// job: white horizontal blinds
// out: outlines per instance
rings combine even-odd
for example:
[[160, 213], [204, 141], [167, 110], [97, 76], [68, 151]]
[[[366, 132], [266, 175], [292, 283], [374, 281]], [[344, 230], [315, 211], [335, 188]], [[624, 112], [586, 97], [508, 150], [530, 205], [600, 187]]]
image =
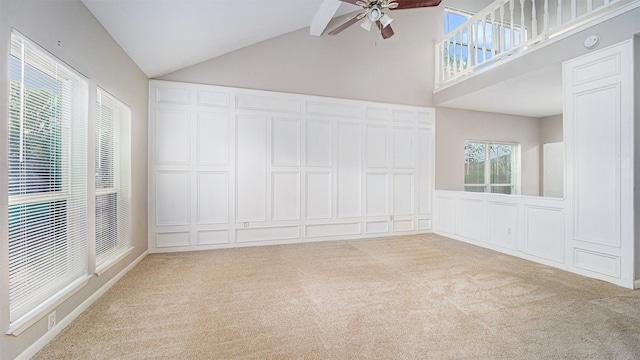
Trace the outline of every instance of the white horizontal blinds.
[[97, 93], [96, 122], [95, 180], [96, 190], [96, 263], [98, 267], [116, 257], [130, 247], [130, 224], [129, 220], [130, 198], [130, 109], [113, 97], [99, 88]]
[[9, 77], [10, 81], [8, 151], [8, 192], [10, 299], [10, 317], [12, 322], [24, 316], [60, 292], [64, 287], [87, 273], [87, 185], [86, 147], [88, 91], [86, 81], [44, 51], [14, 31], [12, 35]]

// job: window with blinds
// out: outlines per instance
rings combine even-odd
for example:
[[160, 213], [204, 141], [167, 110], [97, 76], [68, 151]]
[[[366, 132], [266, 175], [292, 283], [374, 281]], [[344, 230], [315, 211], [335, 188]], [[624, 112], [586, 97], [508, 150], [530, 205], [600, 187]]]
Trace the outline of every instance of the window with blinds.
[[115, 98], [102, 90], [97, 90], [95, 148], [95, 171], [96, 205], [95, 209], [96, 223], [96, 263], [98, 272], [131, 248], [129, 215], [130, 203], [130, 109]]
[[88, 85], [86, 80], [15, 31], [11, 34], [11, 49], [9, 63], [10, 94], [9, 100], [8, 159], [8, 218], [10, 319], [12, 324], [35, 312], [45, 303], [65, 292], [77, 282], [87, 275], [87, 136]]

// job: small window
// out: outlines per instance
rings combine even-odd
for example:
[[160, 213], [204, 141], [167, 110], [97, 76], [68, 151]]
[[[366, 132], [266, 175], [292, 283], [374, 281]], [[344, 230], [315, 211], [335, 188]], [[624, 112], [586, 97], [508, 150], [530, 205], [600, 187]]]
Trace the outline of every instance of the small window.
[[460, 10], [456, 10], [449, 8], [445, 8], [444, 15], [444, 33], [445, 35], [449, 33], [456, 28], [464, 23], [474, 15]]
[[95, 210], [96, 222], [96, 263], [98, 272], [131, 248], [129, 219], [130, 197], [129, 185], [130, 181], [130, 123], [131, 112], [129, 107], [101, 89], [97, 90], [95, 146], [95, 166], [96, 206]]
[[518, 172], [518, 144], [465, 141], [464, 149], [465, 163], [464, 176], [464, 187], [465, 191], [476, 192], [483, 192], [507, 194], [518, 194], [517, 176]]

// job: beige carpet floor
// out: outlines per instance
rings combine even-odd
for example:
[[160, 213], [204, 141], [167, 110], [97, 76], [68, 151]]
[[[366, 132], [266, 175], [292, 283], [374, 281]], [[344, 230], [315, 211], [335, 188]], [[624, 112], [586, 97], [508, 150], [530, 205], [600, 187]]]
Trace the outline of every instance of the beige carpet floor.
[[37, 359], [478, 359], [640, 359], [640, 293], [434, 235], [404, 237], [301, 244], [183, 253], [149, 255], [37, 355]]

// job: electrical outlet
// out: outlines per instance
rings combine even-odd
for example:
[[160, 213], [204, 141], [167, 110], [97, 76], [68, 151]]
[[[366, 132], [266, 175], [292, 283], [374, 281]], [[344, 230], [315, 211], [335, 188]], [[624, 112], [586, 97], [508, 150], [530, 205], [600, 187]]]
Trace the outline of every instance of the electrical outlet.
[[56, 326], [56, 311], [52, 311], [48, 316], [48, 330], [50, 330], [54, 327]]
[[244, 222], [244, 228], [248, 228], [249, 226], [249, 222]]
[[507, 231], [508, 235], [512, 235], [512, 228], [507, 228]]

